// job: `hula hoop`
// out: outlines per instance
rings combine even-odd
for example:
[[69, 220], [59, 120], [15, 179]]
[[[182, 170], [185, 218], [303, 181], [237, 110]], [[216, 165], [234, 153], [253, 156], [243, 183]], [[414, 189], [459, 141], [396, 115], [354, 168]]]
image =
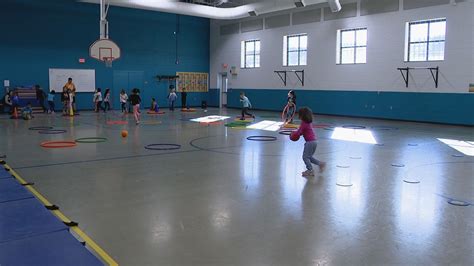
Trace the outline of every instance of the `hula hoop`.
[[236, 121], [229, 123], [225, 124], [226, 127], [235, 128], [241, 128], [246, 129], [246, 127], [248, 123], [244, 122], [237, 122]]
[[378, 130], [396, 130], [400, 129], [396, 127], [384, 126], [375, 126], [370, 128], [373, 128], [371, 129]]
[[324, 128], [331, 127], [331, 125], [327, 124], [315, 124], [314, 123], [313, 128]]
[[[282, 121], [286, 121], [286, 115], [289, 109], [288, 103], [283, 110], [281, 117]], [[292, 115], [290, 119], [288, 120], [291, 121], [292, 121], [295, 115], [296, 111], [296, 105], [295, 108], [294, 106], [295, 110]]]
[[181, 109], [181, 112], [195, 112], [198, 110], [191, 108], [189, 109]]
[[221, 125], [224, 123], [221, 121], [215, 121], [213, 122], [200, 122], [200, 124], [209, 125]]
[[290, 134], [296, 131], [293, 130], [282, 130], [278, 132], [279, 134], [284, 135], [292, 135]]
[[271, 136], [250, 136], [246, 138], [247, 140], [254, 141], [273, 141], [277, 140], [277, 137]]
[[109, 139], [101, 137], [86, 137], [84, 138], [79, 138], [74, 141], [77, 143], [98, 143], [105, 142]]
[[344, 125], [341, 127], [348, 129], [363, 129], [367, 128], [365, 126], [355, 125]]
[[299, 127], [299, 125], [293, 124], [286, 124], [282, 125], [282, 128], [291, 129], [295, 129]]
[[66, 130], [54, 129], [50, 129], [48, 130], [39, 130], [38, 133], [41, 134], [60, 134], [68, 132]]
[[118, 120], [116, 121], [112, 120], [111, 120], [106, 122], [108, 123], [106, 124], [111, 125], [127, 125], [128, 123], [128, 121], [124, 121]]
[[158, 115], [165, 114], [165, 112], [163, 111], [157, 112], [151, 111], [147, 111], [147, 114], [152, 115]]
[[50, 149], [57, 148], [69, 148], [77, 146], [76, 142], [74, 141], [46, 141], [41, 143], [40, 142], [40, 146], [44, 148], [52, 148]]
[[245, 123], [250, 123], [254, 120], [247, 120], [249, 119], [242, 120], [239, 118], [237, 119], [235, 119], [234, 122]]
[[37, 130], [35, 131], [42, 130], [49, 130], [53, 129], [53, 127], [47, 126], [40, 126], [36, 127], [29, 127], [29, 130]]
[[[181, 145], [177, 144], [169, 144], [163, 143], [165, 144], [151, 144], [144, 146], [145, 149], [150, 150], [176, 150], [181, 148]], [[166, 147], [167, 146], [169, 147]]]
[[[251, 116], [245, 115], [244, 118], [254, 118]], [[240, 119], [242, 116], [236, 116], [236, 118]]]
[[143, 125], [158, 125], [163, 123], [160, 121], [141, 121], [140, 124]]

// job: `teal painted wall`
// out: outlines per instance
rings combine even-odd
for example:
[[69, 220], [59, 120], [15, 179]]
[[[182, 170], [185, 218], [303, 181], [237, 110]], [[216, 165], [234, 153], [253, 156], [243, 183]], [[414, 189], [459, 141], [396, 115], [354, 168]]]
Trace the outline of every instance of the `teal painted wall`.
[[[110, 8], [108, 17], [110, 38], [120, 46], [122, 53], [122, 58], [113, 63], [113, 68], [106, 68], [103, 63], [96, 61], [88, 56], [89, 45], [99, 37], [99, 5], [81, 3], [71, 0], [1, 0], [0, 5], [0, 81], [8, 79], [12, 86], [30, 86], [39, 83], [45, 90], [49, 88], [48, 68], [96, 69], [96, 87], [111, 88], [114, 98], [113, 106], [118, 108], [118, 92], [125, 83], [113, 79], [124, 72], [142, 72], [142, 78], [133, 82], [141, 91], [145, 106], [149, 106], [152, 97], [157, 98], [160, 106], [167, 106], [166, 99], [168, 84], [164, 82], [159, 83], [153, 78], [157, 75], [174, 75], [177, 71], [194, 72], [209, 72], [209, 19], [185, 16], [179, 16], [180, 26], [178, 36], [178, 51], [179, 65], [175, 64], [176, 58], [176, 27], [177, 15], [172, 14], [114, 7]], [[78, 93], [78, 109], [90, 109], [92, 104], [92, 93]], [[208, 100], [208, 93], [190, 93], [187, 98], [190, 105], [200, 105], [202, 100]], [[78, 58], [86, 58], [86, 64], [78, 64]], [[59, 96], [57, 96], [56, 106], [59, 106]]]
[[[348, 91], [314, 90], [296, 90], [298, 106], [309, 106], [314, 113], [321, 114], [338, 115], [415, 121], [467, 125], [474, 125], [474, 94], [440, 93], [424, 93], [390, 92]], [[271, 89], [231, 89], [228, 93], [228, 107], [235, 108], [240, 108], [239, 94], [242, 90], [249, 98], [255, 109], [281, 111], [286, 103], [287, 91]]]

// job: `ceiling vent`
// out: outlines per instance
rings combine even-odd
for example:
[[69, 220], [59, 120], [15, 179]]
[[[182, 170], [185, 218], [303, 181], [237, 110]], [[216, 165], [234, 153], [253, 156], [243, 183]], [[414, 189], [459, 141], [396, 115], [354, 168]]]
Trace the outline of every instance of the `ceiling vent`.
[[297, 8], [305, 7], [305, 5], [304, 0], [298, 0], [300, 1], [295, 1], [294, 3]]
[[251, 11], [247, 13], [252, 17], [256, 17], [258, 14], [257, 15], [256, 11]]
[[330, 8], [332, 12], [339, 12], [341, 9], [341, 5], [339, 1], [340, 0], [328, 0], [328, 3]]

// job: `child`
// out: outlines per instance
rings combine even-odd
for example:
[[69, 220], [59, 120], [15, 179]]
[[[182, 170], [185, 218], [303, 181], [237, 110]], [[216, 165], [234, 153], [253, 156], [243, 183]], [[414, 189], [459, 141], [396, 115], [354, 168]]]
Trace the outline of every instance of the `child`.
[[55, 107], [54, 102], [55, 90], [51, 90], [47, 97], [48, 101], [49, 108], [48, 113], [54, 114], [55, 112], [54, 113]]
[[102, 109], [104, 112], [105, 113], [106, 111], [104, 107], [102, 105], [102, 97], [101, 88], [97, 88], [96, 93], [94, 95], [94, 101], [96, 105], [96, 107], [95, 111], [98, 112]]
[[110, 109], [110, 89], [106, 88], [106, 90], [104, 96], [104, 105], [105, 103], [104, 112], [111, 110]]
[[174, 103], [177, 98], [177, 96], [174, 90], [175, 89], [170, 89], [170, 92], [168, 96], [169, 105], [169, 109], [172, 111], [174, 111]]
[[28, 102], [27, 106], [22, 109], [22, 118], [25, 120], [31, 120], [33, 118], [31, 104], [32, 103]]
[[137, 125], [140, 123], [140, 114], [139, 110], [141, 101], [141, 99], [138, 93], [139, 93], [139, 90], [136, 88], [135, 87], [132, 91], [132, 95], [130, 97], [131, 104], [133, 105], [133, 112], [135, 120]]
[[151, 107], [150, 106], [150, 111], [155, 112], [159, 112], [159, 107], [155, 99], [156, 98], [152, 98]]
[[302, 177], [309, 177], [314, 176], [313, 168], [312, 164], [318, 165], [321, 173], [323, 172], [327, 164], [318, 160], [313, 157], [317, 147], [316, 135], [315, 134], [312, 127], [312, 110], [306, 107], [304, 107], [299, 110], [298, 114], [301, 121], [301, 125], [295, 133], [293, 133], [299, 136], [303, 135], [306, 142], [304, 146], [303, 156], [302, 157], [307, 169], [307, 170], [302, 173]]
[[128, 101], [128, 96], [123, 88], [120, 93], [120, 101], [122, 113], [127, 113], [126, 107], [127, 99]]
[[189, 109], [187, 106], [187, 93], [185, 87], [183, 87], [181, 93], [181, 108], [184, 109], [186, 108]]
[[240, 95], [240, 102], [242, 102], [242, 109], [241, 116], [240, 120], [245, 120], [245, 115], [251, 116], [254, 120], [255, 118], [255, 116], [254, 115], [249, 113], [248, 111], [252, 106], [249, 100], [245, 95], [244, 92], [241, 92]]
[[288, 94], [287, 103], [286, 108], [285, 106], [286, 111], [286, 115], [284, 124], [289, 124], [293, 123], [293, 118], [295, 114], [296, 110], [296, 96], [294, 91], [292, 90], [290, 90]]
[[12, 93], [14, 94], [13, 95], [11, 99], [12, 105], [12, 118], [17, 119], [18, 119], [18, 116], [19, 100], [18, 92], [16, 91]]

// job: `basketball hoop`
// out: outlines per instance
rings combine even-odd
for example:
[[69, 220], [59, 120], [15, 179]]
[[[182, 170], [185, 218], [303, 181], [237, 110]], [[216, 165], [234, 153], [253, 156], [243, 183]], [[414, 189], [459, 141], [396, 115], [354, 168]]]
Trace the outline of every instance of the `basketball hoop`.
[[103, 62], [104, 60], [105, 65], [107, 68], [111, 68], [112, 66], [113, 60], [114, 62], [114, 57], [103, 57]]

